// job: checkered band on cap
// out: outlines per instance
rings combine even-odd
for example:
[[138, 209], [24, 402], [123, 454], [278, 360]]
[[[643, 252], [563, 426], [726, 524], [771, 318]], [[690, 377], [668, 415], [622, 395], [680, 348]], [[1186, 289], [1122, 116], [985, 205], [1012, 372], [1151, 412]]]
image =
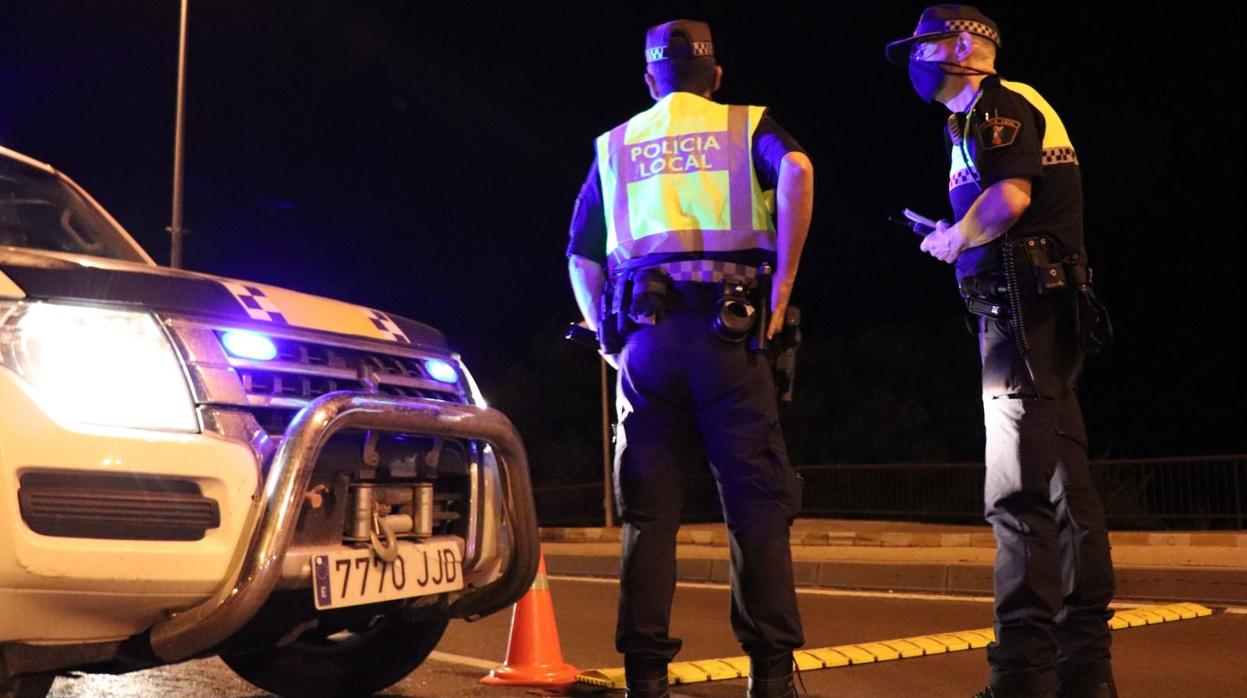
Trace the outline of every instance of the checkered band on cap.
[[708, 41], [692, 41], [687, 48], [680, 46], [663, 46], [648, 48], [645, 52], [647, 64], [672, 58], [693, 58], [713, 56], [713, 43]]
[[720, 282], [726, 278], [752, 279], [757, 277], [758, 271], [756, 267], [732, 262], [709, 260], [689, 260], [685, 261], [662, 263], [654, 266], [664, 269], [669, 275], [672, 281], [715, 283]]
[[966, 32], [982, 36], [990, 40], [998, 46], [1000, 45], [1000, 36], [997, 30], [981, 22], [965, 19], [957, 19], [953, 20], [947, 20], [944, 22], [946, 30], [950, 32]]

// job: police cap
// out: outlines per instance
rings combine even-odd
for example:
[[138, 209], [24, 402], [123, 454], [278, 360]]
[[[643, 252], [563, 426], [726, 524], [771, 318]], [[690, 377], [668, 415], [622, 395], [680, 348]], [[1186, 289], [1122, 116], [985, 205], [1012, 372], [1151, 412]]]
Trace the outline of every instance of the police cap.
[[657, 25], [647, 30], [645, 52], [646, 62], [651, 63], [676, 58], [698, 58], [714, 56], [713, 44], [710, 29], [707, 23], [699, 21], [680, 19]]
[[885, 54], [890, 62], [903, 65], [908, 62], [911, 47], [916, 43], [941, 39], [965, 32], [985, 38], [994, 43], [998, 47], [1002, 44], [997, 24], [975, 7], [964, 5], [949, 5], [928, 6], [922, 13], [912, 36], [889, 43], [885, 48]]

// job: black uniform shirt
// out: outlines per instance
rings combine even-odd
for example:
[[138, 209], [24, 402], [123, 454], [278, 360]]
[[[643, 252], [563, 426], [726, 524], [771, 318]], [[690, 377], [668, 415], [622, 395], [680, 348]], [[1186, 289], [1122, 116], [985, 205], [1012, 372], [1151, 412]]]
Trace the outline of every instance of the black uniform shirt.
[[[596, 156], [575, 202], [570, 228], [567, 255], [577, 255], [597, 262], [605, 268], [607, 259], [607, 231], [598, 162]], [[780, 163], [788, 152], [805, 152], [792, 136], [777, 123], [768, 113], [764, 113], [752, 137], [752, 155], [754, 170], [763, 191], [774, 189], [778, 183]], [[774, 264], [773, 254], [760, 251], [747, 251], [740, 253], [699, 253], [697, 257], [709, 259], [727, 259], [758, 267], [764, 260]]]
[[[1065, 255], [1078, 254], [1085, 260], [1083, 237], [1083, 206], [1080, 174], [1073, 146], [1056, 132], [1047, 134], [1050, 119], [1054, 125], [1060, 120], [1044, 100], [1025, 85], [1011, 83], [1013, 90], [994, 75], [983, 80], [981, 95], [969, 114], [969, 128], [964, 113], [951, 115], [944, 133], [952, 165], [950, 169], [949, 196], [956, 220], [960, 220], [983, 190], [1000, 181], [1012, 178], [1029, 179], [1032, 185], [1031, 204], [1007, 234], [1011, 239], [1044, 233], [1055, 239]], [[999, 238], [991, 243], [964, 251], [956, 260], [957, 278], [999, 270]], [[1034, 103], [1026, 94], [1034, 94]]]

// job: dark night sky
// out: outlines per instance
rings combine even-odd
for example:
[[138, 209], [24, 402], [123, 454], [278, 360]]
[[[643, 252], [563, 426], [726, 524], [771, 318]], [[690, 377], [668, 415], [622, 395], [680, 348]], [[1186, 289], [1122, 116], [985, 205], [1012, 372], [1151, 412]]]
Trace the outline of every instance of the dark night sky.
[[[356, 1], [238, 2], [192, 0], [187, 166], [188, 266], [367, 304], [424, 320], [443, 329], [471, 361], [576, 315], [564, 273], [563, 249], [570, 204], [591, 160], [591, 138], [649, 104], [641, 79], [643, 30], [680, 14], [710, 21], [725, 78], [720, 100], [765, 104], [809, 151], [817, 169], [815, 220], [796, 292], [812, 338], [850, 337], [877, 323], [956, 315], [958, 304], [949, 269], [917, 251], [915, 237], [881, 221], [904, 206], [946, 217], [946, 164], [939, 133], [947, 113], [914, 98], [903, 71], [884, 63], [882, 44], [912, 31], [920, 3], [665, 3], [627, 8], [621, 3], [448, 4]], [[1163, 455], [1247, 450], [1238, 326], [1243, 320], [1237, 240], [1242, 233], [1243, 143], [1242, 11], [1156, 4], [981, 3], [1003, 28], [1002, 76], [1035, 85], [1061, 113], [1079, 151], [1086, 191], [1088, 244], [1102, 295], [1114, 313], [1120, 341], [1112, 357], [1090, 368], [1086, 398], [1125, 455]], [[85, 186], [160, 260], [166, 262], [178, 2], [8, 2], [0, 28], [0, 143], [56, 165]]]

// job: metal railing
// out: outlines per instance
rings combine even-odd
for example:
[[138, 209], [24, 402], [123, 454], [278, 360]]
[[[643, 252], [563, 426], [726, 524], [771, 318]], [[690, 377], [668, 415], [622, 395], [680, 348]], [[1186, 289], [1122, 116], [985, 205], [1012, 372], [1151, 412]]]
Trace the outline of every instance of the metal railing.
[[[1247, 454], [1237, 455], [1092, 461], [1091, 474], [1104, 502], [1110, 527], [1119, 530], [1187, 530], [1242, 529], [1247, 527]], [[984, 467], [982, 463], [938, 463], [934, 464], [837, 464], [804, 466], [797, 468], [805, 480], [803, 515], [830, 518], [859, 518], [954, 523], [982, 523]], [[538, 487], [535, 492], [541, 525], [600, 525], [603, 519], [600, 503], [601, 482]], [[685, 521], [712, 520], [720, 516], [713, 480], [708, 473], [686, 479]]]

